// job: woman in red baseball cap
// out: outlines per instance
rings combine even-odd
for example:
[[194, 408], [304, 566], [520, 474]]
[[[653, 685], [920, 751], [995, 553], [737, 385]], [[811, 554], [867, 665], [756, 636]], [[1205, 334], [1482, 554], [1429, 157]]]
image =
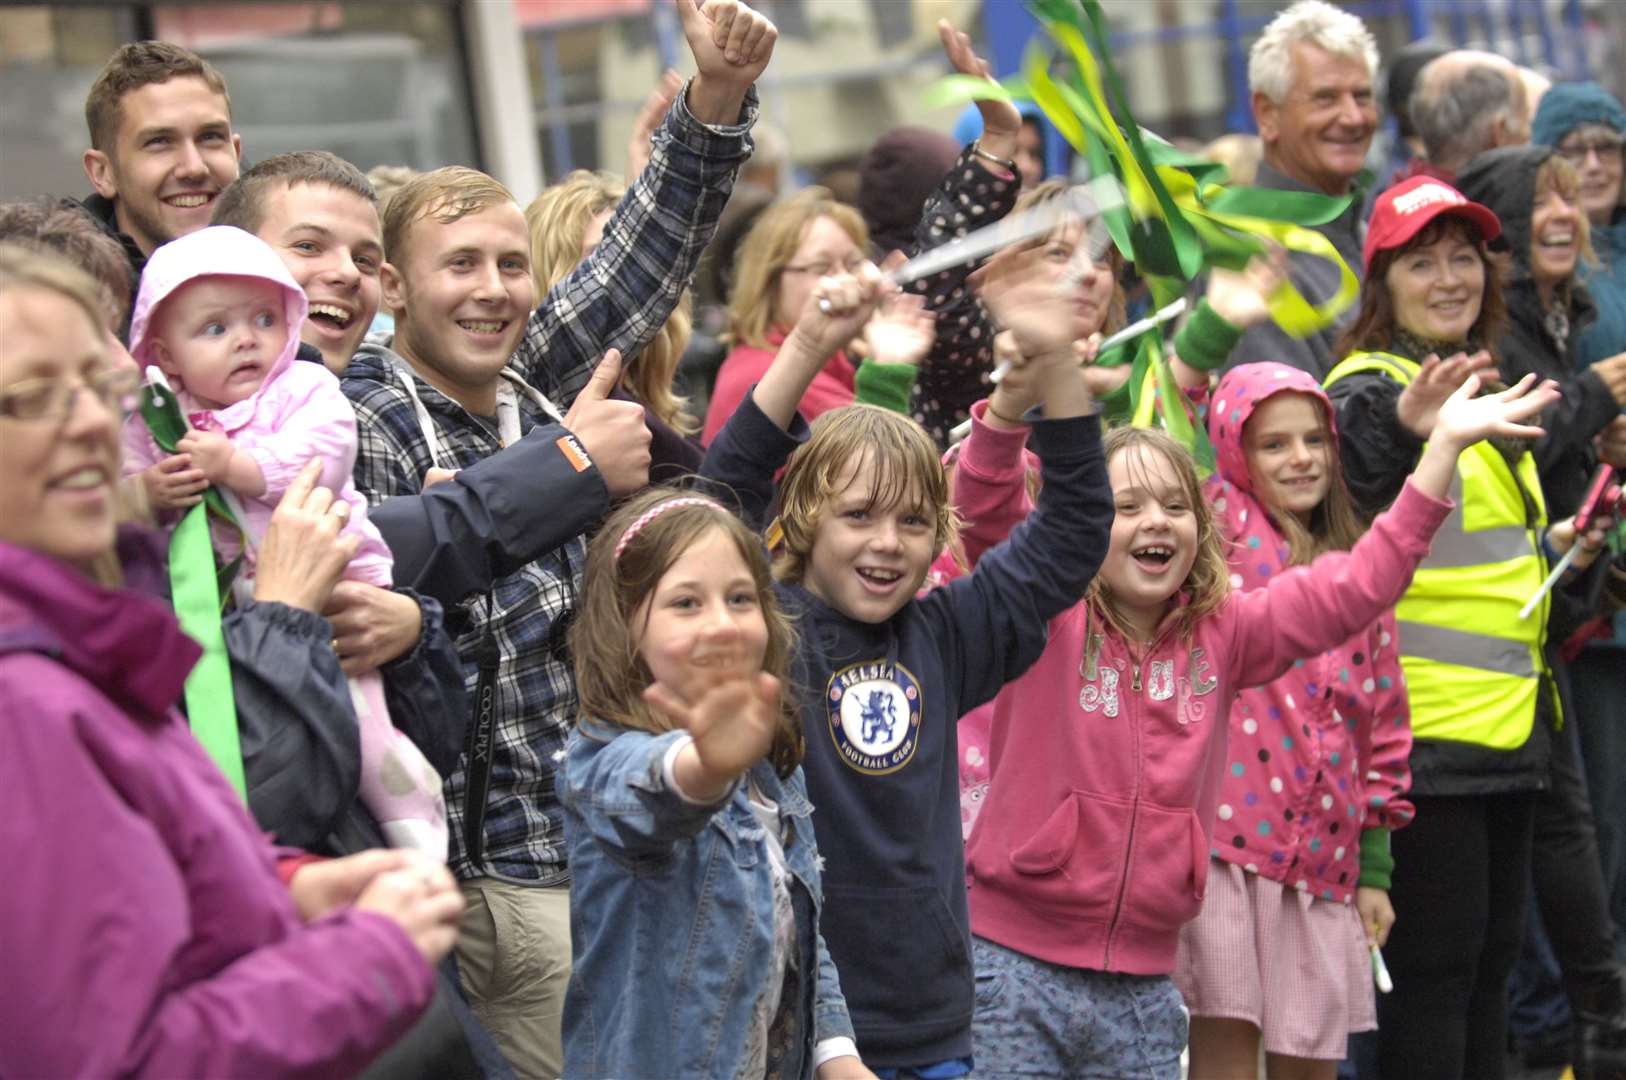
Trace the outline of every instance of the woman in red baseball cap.
[[[1548, 522], [1531, 443], [1497, 439], [1475, 444], [1460, 459], [1451, 497], [1458, 503], [1395, 613], [1414, 738], [1410, 759], [1415, 820], [1393, 836], [1391, 902], [1397, 918], [1385, 949], [1395, 989], [1379, 998], [1379, 1074], [1386, 1076], [1499, 1078], [1505, 1070], [1506, 984], [1518, 952], [1529, 879], [1536, 798], [1546, 782], [1558, 704], [1545, 652], [1550, 596], [1527, 618], [1519, 612], [1549, 572], [1540, 537]], [[1325, 382], [1335, 407], [1345, 481], [1361, 512], [1374, 515], [1393, 501], [1431, 432], [1440, 402], [1471, 376], [1498, 383], [1496, 348], [1505, 324], [1501, 261], [1488, 253], [1502, 226], [1495, 214], [1439, 180], [1419, 175], [1389, 189], [1376, 200], [1364, 251], [1366, 274], [1358, 315], [1339, 345], [1343, 358]]]

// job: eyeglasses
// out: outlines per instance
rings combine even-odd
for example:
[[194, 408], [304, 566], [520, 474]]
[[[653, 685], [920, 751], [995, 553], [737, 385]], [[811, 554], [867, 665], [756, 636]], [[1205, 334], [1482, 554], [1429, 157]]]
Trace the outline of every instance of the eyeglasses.
[[1580, 166], [1586, 161], [1589, 155], [1595, 153], [1601, 163], [1614, 159], [1620, 159], [1626, 140], [1620, 137], [1599, 137], [1592, 139], [1557, 147], [1555, 151], [1573, 165]]
[[71, 383], [64, 379], [44, 378], [22, 381], [0, 392], [0, 416], [11, 419], [27, 421], [48, 419], [59, 420], [71, 415], [81, 390], [89, 390], [108, 409], [118, 411], [121, 416], [133, 411], [135, 394], [141, 382], [139, 371], [126, 368], [115, 368], [99, 372], [82, 381]]
[[788, 265], [782, 268], [783, 273], [808, 273], [818, 277], [830, 276], [838, 273], [857, 274], [864, 264], [864, 260], [859, 256], [841, 263], [823, 261], [800, 265]]

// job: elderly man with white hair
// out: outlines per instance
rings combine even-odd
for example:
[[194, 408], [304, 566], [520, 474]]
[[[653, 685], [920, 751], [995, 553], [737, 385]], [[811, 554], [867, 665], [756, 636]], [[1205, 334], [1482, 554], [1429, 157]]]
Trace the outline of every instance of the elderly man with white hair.
[[[1379, 59], [1375, 41], [1360, 19], [1323, 0], [1298, 0], [1272, 20], [1252, 48], [1249, 60], [1250, 100], [1264, 150], [1254, 186], [1287, 191], [1305, 191], [1334, 196], [1357, 194], [1344, 214], [1318, 228], [1358, 276], [1362, 265], [1362, 201], [1355, 189], [1378, 123], [1374, 81]], [[1233, 364], [1269, 359], [1297, 366], [1320, 379], [1334, 366], [1334, 344], [1353, 308], [1337, 324], [1302, 340], [1291, 338], [1269, 321], [1247, 331], [1231, 354]], [[1341, 271], [1327, 259], [1294, 253], [1291, 264], [1291, 280], [1314, 304], [1327, 300], [1337, 291]]]

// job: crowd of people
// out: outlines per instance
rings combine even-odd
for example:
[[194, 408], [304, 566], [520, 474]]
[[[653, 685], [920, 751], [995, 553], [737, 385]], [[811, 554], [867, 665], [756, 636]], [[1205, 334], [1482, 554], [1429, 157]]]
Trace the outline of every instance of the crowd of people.
[[[1127, 324], [1137, 272], [1041, 163], [1042, 116], [991, 94], [968, 111], [964, 142], [906, 127], [877, 142], [852, 203], [824, 187], [777, 194], [750, 180], [757, 95], [778, 31], [742, 0], [674, 0], [696, 74], [664, 77], [642, 110], [625, 174], [573, 172], [523, 207], [499, 180], [466, 166], [364, 173], [324, 150], [246, 160], [224, 78], [189, 49], [150, 40], [118, 48], [87, 95], [89, 196], [0, 203], [0, 853], [10, 871], [0, 910], [0, 1076], [747, 1077], [1488, 1078], [1504, 1076], [1509, 1046], [1554, 1054], [1583, 1080], [1626, 1076], [1626, 576], [1618, 481], [1626, 462], [1626, 107], [1595, 83], [1532, 84], [1504, 57], [1416, 43], [1390, 62], [1388, 97], [1406, 141], [1372, 181], [1380, 56], [1359, 18], [1321, 0], [1298, 0], [1265, 26], [1248, 59], [1261, 189], [1345, 200], [1317, 229], [1360, 281], [1359, 300], [1322, 331], [1293, 336], [1269, 317], [1286, 282], [1321, 305], [1345, 272], [1329, 259], [1277, 250], [1200, 277], [1168, 347], [1177, 407], [1205, 426], [1213, 468], [1160, 428], [1129, 425], [1130, 366], [1097, 364], [1103, 339]], [[911, 281], [903, 262], [1036, 207], [1066, 207], [1042, 235]], [[991, 78], [968, 35], [938, 26], [953, 71]]]

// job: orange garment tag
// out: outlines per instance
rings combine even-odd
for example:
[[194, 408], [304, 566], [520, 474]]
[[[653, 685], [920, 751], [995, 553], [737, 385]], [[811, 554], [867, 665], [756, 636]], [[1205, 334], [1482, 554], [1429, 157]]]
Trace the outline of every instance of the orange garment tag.
[[557, 439], [556, 444], [564, 456], [572, 465], [577, 472], [585, 471], [593, 465], [592, 461], [575, 437], [567, 434]]

